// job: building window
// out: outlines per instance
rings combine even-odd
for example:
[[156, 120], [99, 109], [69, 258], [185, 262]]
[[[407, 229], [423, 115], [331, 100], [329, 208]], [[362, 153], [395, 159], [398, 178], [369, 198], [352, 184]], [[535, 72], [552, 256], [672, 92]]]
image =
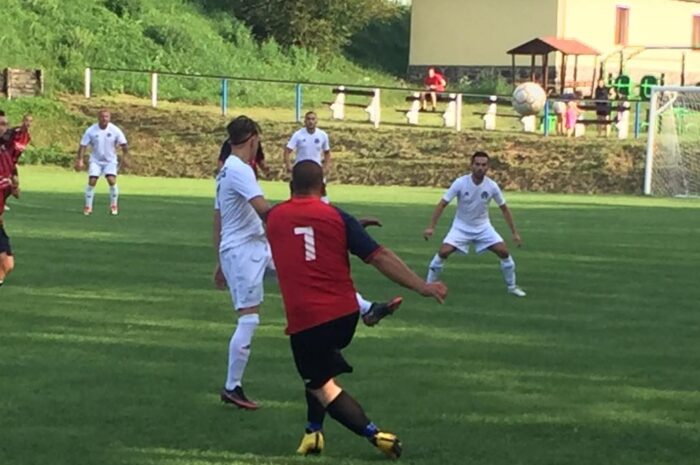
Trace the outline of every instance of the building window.
[[629, 7], [623, 6], [618, 6], [616, 9], [615, 41], [615, 44], [617, 45], [628, 46], [629, 21]]
[[700, 15], [693, 16], [692, 35], [692, 45], [690, 45], [694, 48], [700, 48]]

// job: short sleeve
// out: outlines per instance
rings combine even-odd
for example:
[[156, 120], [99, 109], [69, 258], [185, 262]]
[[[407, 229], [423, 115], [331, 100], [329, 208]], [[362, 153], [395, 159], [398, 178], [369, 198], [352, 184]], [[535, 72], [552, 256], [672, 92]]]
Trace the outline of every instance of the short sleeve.
[[501, 190], [498, 185], [494, 182], [492, 192], [492, 197], [495, 202], [499, 207], [505, 205], [506, 201]]
[[257, 182], [253, 169], [249, 165], [245, 165], [238, 168], [228, 170], [222, 182], [230, 182], [233, 190], [242, 196], [243, 196], [247, 202], [256, 197], [263, 196], [262, 190]]
[[127, 140], [125, 136], [125, 135], [121, 129], [117, 128], [117, 136], [116, 141], [117, 145], [123, 145], [127, 144]]
[[84, 133], [82, 137], [81, 136], [80, 145], [82, 146], [86, 146], [90, 145], [91, 142], [90, 137], [90, 128], [88, 128]]
[[327, 134], [326, 134], [324, 138], [323, 145], [322, 147], [323, 151], [330, 151], [330, 147], [329, 138]]
[[368, 263], [376, 253], [381, 250], [381, 246], [369, 235], [356, 218], [336, 207], [335, 207], [341, 216], [345, 224], [348, 251]]
[[295, 132], [289, 140], [287, 144], [287, 149], [292, 150], [296, 150], [298, 143], [298, 132]]
[[460, 192], [461, 184], [460, 179], [456, 179], [453, 183], [443, 196], [443, 200], [449, 204], [454, 198], [458, 196]]

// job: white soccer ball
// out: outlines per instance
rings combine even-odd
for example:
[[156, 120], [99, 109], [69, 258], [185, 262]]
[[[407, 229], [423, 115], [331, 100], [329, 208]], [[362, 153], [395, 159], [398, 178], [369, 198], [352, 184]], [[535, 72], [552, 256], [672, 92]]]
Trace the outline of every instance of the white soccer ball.
[[544, 109], [547, 97], [545, 91], [539, 84], [532, 82], [527, 82], [518, 86], [513, 93], [512, 104], [515, 111], [522, 116], [537, 115]]

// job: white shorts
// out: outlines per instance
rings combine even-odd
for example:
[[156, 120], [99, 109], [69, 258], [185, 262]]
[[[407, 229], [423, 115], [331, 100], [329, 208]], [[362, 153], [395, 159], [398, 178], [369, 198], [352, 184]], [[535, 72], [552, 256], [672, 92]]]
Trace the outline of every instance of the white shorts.
[[266, 239], [260, 238], [251, 240], [245, 243], [227, 250], [220, 253], [220, 261], [222, 270], [229, 288], [234, 306], [236, 310], [258, 306], [262, 303], [264, 294], [263, 283], [266, 270], [271, 266], [271, 253], [269, 245]]
[[97, 162], [89, 161], [88, 173], [89, 177], [112, 176], [117, 176], [118, 172], [118, 162]]
[[477, 254], [482, 253], [492, 246], [503, 241], [503, 239], [491, 225], [479, 232], [467, 232], [453, 225], [443, 241], [445, 243], [453, 246], [461, 252], [465, 254], [469, 252], [470, 245], [473, 244]]

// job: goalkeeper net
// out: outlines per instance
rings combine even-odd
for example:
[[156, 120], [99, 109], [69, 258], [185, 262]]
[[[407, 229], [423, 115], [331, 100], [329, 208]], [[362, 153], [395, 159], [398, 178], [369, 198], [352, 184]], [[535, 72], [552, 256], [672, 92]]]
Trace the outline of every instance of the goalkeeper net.
[[700, 87], [653, 87], [650, 101], [647, 150], [645, 172], [644, 193], [648, 195], [685, 197], [694, 196], [700, 197]]

